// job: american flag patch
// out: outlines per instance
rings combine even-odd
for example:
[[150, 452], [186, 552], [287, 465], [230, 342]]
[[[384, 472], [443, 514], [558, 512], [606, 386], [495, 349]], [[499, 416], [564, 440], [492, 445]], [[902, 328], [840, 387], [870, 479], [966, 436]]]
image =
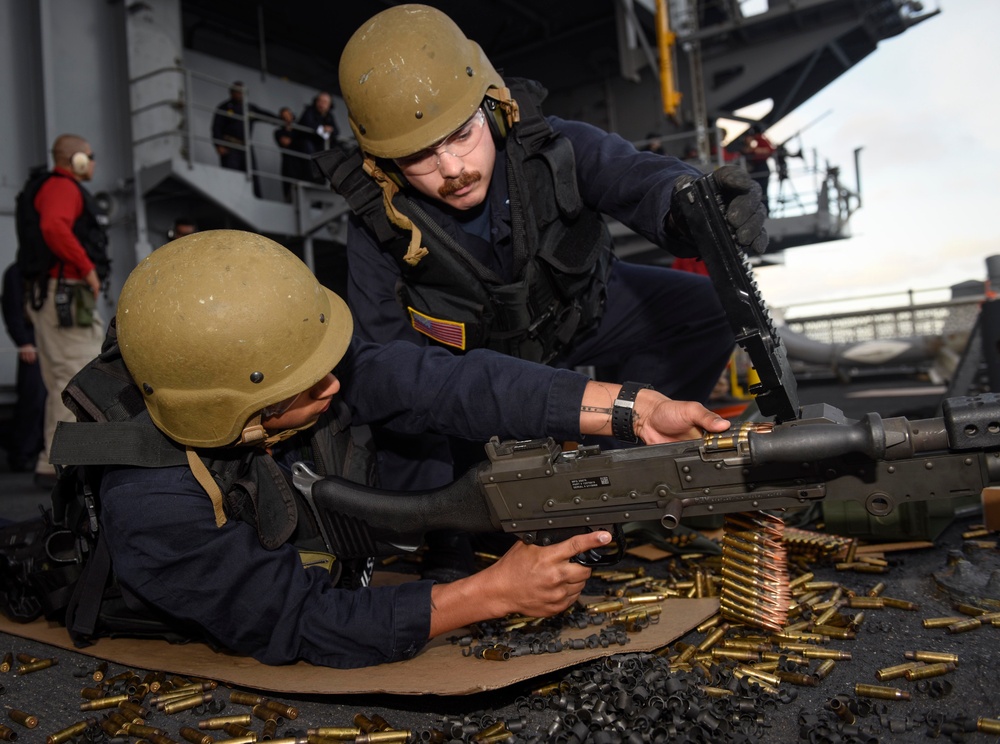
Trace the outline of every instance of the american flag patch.
[[411, 307], [407, 307], [412, 325], [417, 331], [443, 344], [463, 350], [466, 348], [465, 323], [434, 318], [420, 312]]

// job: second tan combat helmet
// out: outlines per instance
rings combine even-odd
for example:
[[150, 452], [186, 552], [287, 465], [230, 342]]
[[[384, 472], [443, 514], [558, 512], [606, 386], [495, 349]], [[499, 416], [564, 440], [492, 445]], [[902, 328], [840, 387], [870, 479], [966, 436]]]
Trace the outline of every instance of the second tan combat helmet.
[[116, 318], [118, 341], [124, 362], [139, 388], [155, 425], [174, 441], [193, 447], [217, 447], [239, 442], [245, 425], [264, 408], [312, 387], [335, 367], [347, 349], [354, 325], [345, 302], [321, 285], [306, 265], [278, 243], [257, 234], [233, 230], [213, 230], [191, 234], [157, 249], [131, 272], [120, 294]]
[[356, 31], [346, 45], [339, 64], [339, 81], [348, 112], [349, 123], [362, 150], [373, 157], [390, 159], [411, 155], [443, 139], [456, 130], [476, 112], [490, 88], [505, 92], [503, 80], [477, 43], [468, 39], [454, 21], [441, 11], [424, 5], [407, 4], [390, 8], [377, 14]]

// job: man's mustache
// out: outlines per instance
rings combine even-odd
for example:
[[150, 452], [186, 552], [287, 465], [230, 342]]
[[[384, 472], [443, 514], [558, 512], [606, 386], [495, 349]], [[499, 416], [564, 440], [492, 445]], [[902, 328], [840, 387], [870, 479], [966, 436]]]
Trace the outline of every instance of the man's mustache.
[[456, 178], [447, 180], [439, 188], [438, 193], [443, 198], [450, 196], [457, 191], [480, 181], [482, 177], [480, 171], [464, 171]]

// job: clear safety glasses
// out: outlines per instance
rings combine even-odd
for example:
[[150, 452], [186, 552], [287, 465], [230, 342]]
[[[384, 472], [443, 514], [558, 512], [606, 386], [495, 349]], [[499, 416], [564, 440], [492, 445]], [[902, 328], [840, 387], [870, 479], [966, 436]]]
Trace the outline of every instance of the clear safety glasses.
[[481, 140], [485, 123], [485, 116], [482, 109], [477, 109], [476, 113], [461, 127], [443, 140], [438, 145], [432, 146], [412, 155], [395, 159], [397, 165], [404, 174], [415, 175], [424, 175], [432, 173], [439, 167], [441, 153], [446, 153], [455, 157], [464, 157], [477, 147]]
[[263, 419], [273, 418], [281, 415], [290, 409], [305, 391], [302, 391], [290, 397], [267, 406], [261, 410], [261, 415]]

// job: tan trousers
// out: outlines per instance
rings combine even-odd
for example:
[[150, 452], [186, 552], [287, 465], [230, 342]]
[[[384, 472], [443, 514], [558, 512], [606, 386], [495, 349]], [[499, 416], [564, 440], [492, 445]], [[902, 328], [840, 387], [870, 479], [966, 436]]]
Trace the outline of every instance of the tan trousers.
[[[27, 314], [34, 327], [42, 377], [47, 391], [44, 424], [45, 449], [39, 456], [35, 473], [54, 474], [54, 468], [47, 460], [57, 423], [61, 421], [76, 421], [75, 417], [63, 403], [61, 396], [62, 391], [75, 374], [100, 353], [105, 332], [104, 325], [99, 313], [95, 310], [92, 325], [84, 327], [60, 327], [57, 319], [54, 298], [57, 279], [50, 279], [47, 297], [39, 310], [34, 310], [28, 303]], [[70, 284], [86, 284], [82, 282], [66, 282]]]

